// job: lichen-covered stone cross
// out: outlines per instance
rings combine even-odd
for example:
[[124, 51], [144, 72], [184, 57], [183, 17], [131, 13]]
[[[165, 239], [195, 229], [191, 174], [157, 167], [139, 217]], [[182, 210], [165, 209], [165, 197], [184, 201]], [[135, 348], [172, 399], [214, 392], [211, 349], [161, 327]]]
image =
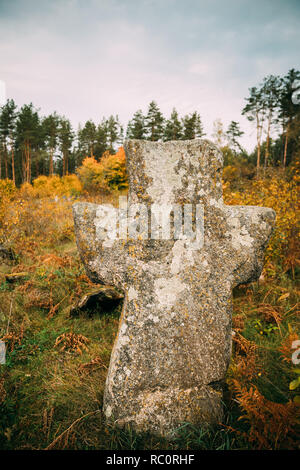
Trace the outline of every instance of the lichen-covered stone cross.
[[130, 423], [138, 430], [145, 430], [164, 435], [174, 431], [183, 421], [198, 424], [218, 422], [222, 417], [222, 386], [231, 355], [231, 299], [233, 286], [257, 279], [262, 271], [264, 250], [274, 225], [275, 212], [267, 208], [244, 206], [227, 206], [223, 204], [221, 175], [223, 160], [221, 152], [209, 141], [198, 140], [161, 143], [130, 140], [125, 145], [129, 183], [128, 203], [167, 204], [202, 204], [204, 209], [204, 245], [194, 250], [185, 239], [155, 240], [118, 239], [104, 240], [97, 236], [101, 222], [97, 204], [78, 203], [73, 206], [77, 244], [88, 274], [93, 281], [116, 285], [124, 291], [125, 299], [118, 333], [112, 353], [104, 397], [104, 412], [107, 419], [120, 426]]

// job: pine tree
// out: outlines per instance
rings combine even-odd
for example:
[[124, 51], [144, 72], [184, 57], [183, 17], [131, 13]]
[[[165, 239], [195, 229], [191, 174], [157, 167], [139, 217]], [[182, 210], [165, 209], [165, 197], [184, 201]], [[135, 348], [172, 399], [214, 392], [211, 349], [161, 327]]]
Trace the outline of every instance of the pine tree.
[[1, 177], [1, 154], [3, 154], [4, 159], [5, 173], [5, 177], [8, 178], [9, 176], [8, 165], [9, 161], [9, 152], [11, 159], [11, 172], [12, 178], [15, 184], [15, 175], [14, 152], [15, 152], [14, 145], [14, 138], [16, 115], [16, 109], [17, 107], [13, 99], [7, 100], [5, 105], [1, 107], [0, 116], [0, 143], [1, 147], [0, 152], [0, 179]]
[[57, 147], [58, 143], [59, 125], [60, 120], [58, 115], [54, 112], [55, 113], [51, 114], [43, 119], [42, 124], [44, 134], [45, 138], [46, 147], [49, 153], [49, 175], [52, 176], [54, 172], [54, 157]]
[[244, 135], [244, 132], [240, 130], [240, 126], [238, 122], [234, 121], [230, 121], [232, 122], [229, 125], [227, 132], [226, 130], [226, 135], [230, 146], [232, 147], [234, 152], [237, 153], [238, 151], [242, 151], [242, 148], [238, 141], [239, 138], [243, 135]]
[[101, 122], [97, 127], [97, 136], [95, 152], [98, 162], [102, 156], [107, 149], [108, 147], [108, 123], [107, 119], [103, 118]]
[[145, 126], [147, 134], [146, 135], [147, 140], [154, 141], [158, 141], [162, 139], [164, 132], [164, 117], [155, 101], [151, 101], [148, 108], [148, 112], [145, 121]]
[[246, 115], [247, 119], [252, 122], [255, 122], [256, 126], [257, 148], [257, 163], [256, 161], [257, 172], [259, 172], [261, 160], [261, 143], [264, 123], [266, 115], [266, 105], [265, 101], [263, 97], [263, 93], [262, 89], [258, 89], [257, 87], [253, 87], [249, 89], [250, 95], [246, 99], [247, 103], [242, 111], [242, 115]]
[[[287, 158], [288, 144], [292, 135], [299, 135], [299, 128], [296, 122], [299, 122], [300, 106], [292, 97], [294, 90], [293, 86], [296, 81], [300, 79], [300, 71], [294, 70], [296, 69], [291, 69], [283, 78], [281, 87], [280, 100], [279, 121], [281, 124], [284, 138], [283, 165], [285, 167], [287, 163]], [[297, 138], [296, 141], [297, 144]]]
[[123, 139], [123, 129], [119, 121], [118, 114], [115, 118], [112, 114], [108, 119], [107, 122], [107, 142], [108, 146], [107, 150], [112, 154], [116, 152], [116, 146], [120, 145], [122, 143]]
[[267, 135], [265, 149], [265, 155], [264, 166], [267, 166], [270, 154], [270, 145], [271, 133], [273, 125], [277, 123], [277, 115], [279, 108], [280, 99], [281, 81], [279, 77], [270, 75], [264, 78], [262, 84], [262, 99], [264, 100], [266, 111], [266, 124], [267, 122], [266, 135]]
[[203, 132], [203, 128], [201, 118], [199, 114], [198, 114], [196, 110], [194, 113], [185, 116], [182, 120], [183, 129], [182, 140], [189, 140], [202, 137], [206, 134]]
[[166, 121], [164, 136], [164, 140], [166, 141], [173, 140], [179, 140], [182, 138], [183, 132], [182, 125], [179, 119], [178, 113], [174, 107], [173, 109], [169, 120]]
[[21, 163], [19, 166], [19, 171], [21, 171], [21, 177], [23, 182], [31, 182], [31, 172], [32, 154], [37, 149], [41, 131], [40, 120], [37, 109], [36, 111], [32, 103], [28, 105], [23, 105], [17, 116], [16, 125], [16, 149], [20, 155]]
[[[37, 177], [41, 174], [49, 173], [49, 151], [46, 140], [46, 130], [43, 125], [43, 120], [39, 120], [38, 125], [37, 125], [35, 133], [34, 145], [32, 151], [32, 178]], [[47, 166], [48, 172], [45, 170]]]
[[90, 157], [94, 158], [94, 154], [95, 148], [97, 141], [97, 129], [95, 124], [92, 120], [88, 120], [85, 124], [83, 128], [79, 130], [78, 135], [78, 139], [80, 143], [80, 146], [85, 154], [85, 156], [89, 155]]
[[129, 122], [127, 128], [126, 137], [132, 139], [145, 139], [146, 132], [145, 123], [145, 118], [142, 112], [142, 110], [137, 110], [139, 111], [136, 111], [132, 118]]
[[60, 150], [62, 154], [63, 163], [62, 168], [62, 174], [65, 175], [69, 173], [69, 160], [70, 152], [74, 137], [74, 133], [70, 121], [64, 117], [61, 117], [59, 125], [59, 138]]

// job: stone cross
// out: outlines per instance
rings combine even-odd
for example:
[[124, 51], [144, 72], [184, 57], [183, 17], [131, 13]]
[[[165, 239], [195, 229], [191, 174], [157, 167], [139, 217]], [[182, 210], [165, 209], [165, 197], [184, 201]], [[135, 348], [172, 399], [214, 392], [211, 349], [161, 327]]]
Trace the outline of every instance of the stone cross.
[[104, 399], [104, 412], [108, 420], [119, 426], [132, 425], [136, 430], [168, 435], [186, 421], [195, 425], [218, 423], [222, 418], [222, 389], [231, 354], [232, 332], [231, 322], [232, 287], [258, 279], [262, 269], [264, 251], [274, 225], [275, 212], [268, 208], [245, 206], [228, 206], [223, 203], [221, 178], [223, 162], [222, 153], [209, 141], [196, 139], [188, 141], [174, 141], [163, 143], [134, 140], [127, 141], [125, 146], [129, 184], [128, 204], [201, 204], [204, 210], [204, 238], [198, 249], [183, 237], [176, 239], [155, 239], [139, 237], [124, 239], [104, 239], [99, 236], [102, 222], [100, 206], [89, 203], [76, 203], [73, 208], [78, 249], [88, 274], [93, 281], [114, 285], [124, 291], [125, 297], [118, 333], [113, 349], [106, 384]]

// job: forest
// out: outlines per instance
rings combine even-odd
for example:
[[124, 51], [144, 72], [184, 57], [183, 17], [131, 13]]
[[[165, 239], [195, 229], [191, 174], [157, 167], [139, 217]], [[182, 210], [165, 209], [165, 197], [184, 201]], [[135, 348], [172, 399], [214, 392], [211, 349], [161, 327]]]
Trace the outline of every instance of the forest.
[[[117, 116], [102, 117], [99, 123], [89, 120], [75, 131], [69, 119], [56, 113], [44, 117], [31, 103], [18, 108], [12, 98], [0, 108], [0, 339], [6, 346], [6, 362], [0, 366], [0, 449], [79, 449], [134, 450], [149, 449], [230, 450], [299, 449], [300, 358], [299, 347], [299, 203], [300, 159], [300, 71], [291, 68], [284, 76], [269, 75], [250, 90], [241, 113], [251, 122], [256, 136], [256, 148], [249, 154], [240, 143], [243, 132], [237, 118], [225, 129], [221, 120], [216, 118], [212, 137], [206, 135], [200, 109], [181, 118], [175, 108], [167, 119], [155, 101], [151, 101], [146, 111], [137, 110], [124, 129]], [[273, 208], [276, 212], [276, 226], [266, 251], [264, 269], [259, 281], [235, 288], [233, 294], [233, 350], [224, 397], [225, 417], [217, 429], [199, 428], [185, 422], [171, 439], [135, 432], [130, 428], [116, 429], [107, 424], [102, 414], [103, 393], [112, 347], [117, 331], [122, 301], [109, 308], [99, 307], [99, 311], [77, 311], [76, 307], [82, 298], [102, 289], [87, 277], [76, 248], [72, 212], [72, 203], [77, 200], [117, 204], [119, 195], [127, 192], [126, 157], [122, 144], [125, 138], [146, 139], [153, 141], [187, 140], [201, 137], [209, 138], [220, 147], [224, 156], [223, 189], [225, 203], [231, 205], [255, 205]]]
[[[125, 138], [144, 139], [155, 141], [184, 140], [206, 137], [204, 126], [198, 111], [180, 117], [174, 107], [169, 118], [164, 117], [157, 103], [153, 100], [149, 105], [146, 114], [141, 110], [136, 111], [126, 127], [126, 133], [117, 115], [102, 118], [99, 124], [89, 120], [75, 132], [69, 119], [64, 116], [60, 116], [55, 112], [47, 116], [42, 116], [32, 103], [23, 105], [19, 110], [13, 99], [9, 99], [1, 109], [0, 116], [0, 179], [10, 179], [18, 186], [25, 182], [30, 183], [40, 175], [50, 176], [55, 175], [63, 176], [75, 173], [87, 156], [99, 162], [104, 156], [115, 153]], [[255, 150], [249, 154], [240, 146], [239, 139], [244, 133], [237, 121], [232, 121], [226, 130], [220, 118], [214, 121], [212, 139], [224, 151], [225, 165], [234, 162], [255, 165], [258, 169], [273, 166], [288, 166], [297, 153], [299, 130], [299, 102], [296, 85], [300, 79], [300, 72], [292, 68], [284, 77], [270, 75], [264, 78], [261, 84], [249, 89], [249, 96], [245, 98], [245, 105], [241, 112], [254, 126], [257, 144]]]

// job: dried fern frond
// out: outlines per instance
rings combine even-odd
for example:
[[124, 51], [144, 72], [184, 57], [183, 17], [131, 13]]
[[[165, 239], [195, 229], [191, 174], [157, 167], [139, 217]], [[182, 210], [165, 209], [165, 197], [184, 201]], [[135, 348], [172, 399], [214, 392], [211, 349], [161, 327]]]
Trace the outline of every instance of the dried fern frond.
[[276, 403], [266, 399], [259, 391], [256, 386], [252, 385], [249, 390], [237, 380], [232, 381], [239, 404], [245, 413], [239, 419], [247, 420], [250, 426], [249, 430], [245, 435], [249, 441], [256, 444], [259, 449], [278, 449], [282, 444], [292, 446], [295, 441], [295, 436], [297, 433], [297, 427], [300, 423], [299, 416], [299, 405], [291, 401], [284, 404], [280, 403]]
[[87, 343], [89, 343], [89, 339], [84, 336], [80, 334], [76, 334], [71, 332], [69, 333], [64, 333], [61, 335], [57, 337], [55, 342], [54, 347], [59, 347], [60, 345], [60, 350], [62, 351], [66, 351], [75, 352], [79, 354], [82, 354], [83, 350], [87, 351], [88, 350]]

